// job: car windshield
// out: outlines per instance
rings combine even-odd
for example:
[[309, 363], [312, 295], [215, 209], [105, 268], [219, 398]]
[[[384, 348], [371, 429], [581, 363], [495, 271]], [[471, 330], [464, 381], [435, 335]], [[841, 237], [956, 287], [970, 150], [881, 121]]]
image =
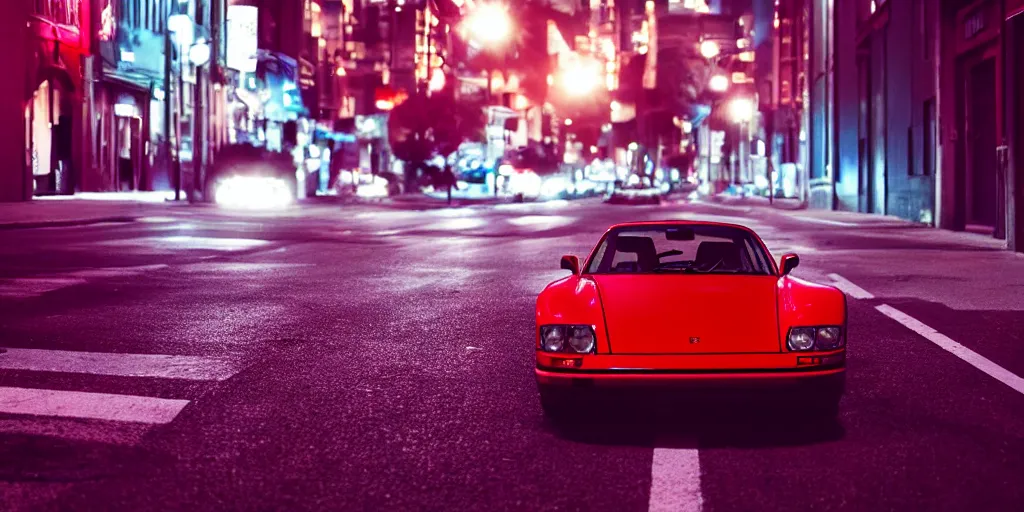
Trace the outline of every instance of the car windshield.
[[719, 274], [772, 275], [772, 268], [768, 255], [761, 245], [749, 231], [735, 227], [715, 225], [647, 225], [614, 229], [605, 237], [590, 260], [586, 272], [592, 274], [714, 273]]

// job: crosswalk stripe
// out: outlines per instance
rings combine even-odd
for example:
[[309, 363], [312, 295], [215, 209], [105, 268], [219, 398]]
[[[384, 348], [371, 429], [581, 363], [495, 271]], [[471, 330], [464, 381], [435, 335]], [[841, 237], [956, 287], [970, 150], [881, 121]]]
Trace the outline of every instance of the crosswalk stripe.
[[172, 379], [211, 381], [220, 381], [225, 380], [235, 374], [237, 370], [233, 365], [223, 359], [195, 356], [87, 352], [15, 348], [0, 349], [0, 369], [54, 372], [133, 377], [148, 377]]
[[165, 424], [171, 422], [189, 402], [188, 400], [155, 398], [151, 397], [68, 391], [6, 387], [0, 387], [0, 413], [71, 418], [95, 419], [112, 421], [154, 424]]

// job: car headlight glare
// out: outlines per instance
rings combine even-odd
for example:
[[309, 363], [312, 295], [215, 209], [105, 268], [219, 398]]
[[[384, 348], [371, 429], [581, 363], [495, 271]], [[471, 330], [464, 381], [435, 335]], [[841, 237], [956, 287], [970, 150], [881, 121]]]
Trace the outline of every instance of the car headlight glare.
[[542, 338], [542, 343], [544, 350], [551, 352], [557, 352], [563, 350], [565, 339], [564, 326], [546, 326], [541, 330]]
[[790, 350], [795, 351], [807, 351], [814, 348], [815, 338], [815, 328], [792, 328], [789, 333], [787, 344]]
[[830, 350], [835, 350], [844, 347], [843, 332], [843, 328], [836, 326], [821, 326], [817, 327], [795, 327], [790, 329], [787, 339], [787, 346], [791, 351]]
[[594, 349], [595, 343], [595, 337], [591, 328], [584, 326], [575, 326], [571, 328], [571, 334], [569, 338], [569, 345], [576, 353], [589, 353]]
[[546, 325], [541, 327], [541, 348], [548, 352], [565, 352], [581, 354], [593, 353], [596, 343], [596, 337], [592, 327], [584, 325]]

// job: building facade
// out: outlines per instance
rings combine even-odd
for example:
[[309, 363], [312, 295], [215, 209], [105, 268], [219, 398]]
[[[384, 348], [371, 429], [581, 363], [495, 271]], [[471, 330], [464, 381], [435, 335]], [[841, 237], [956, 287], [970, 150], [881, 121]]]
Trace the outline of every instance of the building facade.
[[[188, 161], [191, 175], [206, 166], [223, 133], [219, 121], [223, 103], [217, 79], [221, 45], [210, 43], [221, 36], [223, 0], [21, 0], [5, 4], [3, 22], [15, 24], [4, 31], [9, 34], [8, 69], [17, 76], [18, 93], [8, 96], [22, 101], [5, 103], [9, 125], [25, 127], [5, 140], [5, 157], [20, 145], [19, 156], [0, 175], [0, 197], [4, 200], [27, 200], [37, 195], [146, 190], [170, 190], [180, 186], [173, 162]], [[177, 13], [188, 17], [190, 44], [184, 48], [175, 48], [169, 20]], [[15, 108], [21, 113], [11, 118]]]
[[[1009, 94], [1005, 103], [1007, 140], [1007, 146], [1001, 156], [1006, 169], [1007, 183], [1007, 200], [1006, 213], [1008, 221], [1007, 236], [1008, 248], [1018, 252], [1024, 252], [1024, 101], [1016, 94]], [[1004, 8], [1005, 22], [1004, 26], [1005, 67], [1005, 91], [1019, 91], [1024, 89], [1024, 33], [1024, 0], [1008, 0]]]
[[1, 23], [5, 39], [4, 66], [11, 75], [4, 83], [4, 99], [1, 118], [4, 127], [0, 153], [6, 163], [0, 173], [0, 201], [26, 201], [36, 195], [67, 194], [75, 192], [82, 174], [82, 148], [81, 144], [82, 120], [82, 59], [89, 49], [89, 33], [82, 29], [88, 18], [89, 2], [62, 0], [19, 0], [5, 4]]
[[857, 0], [852, 2], [797, 0], [775, 1], [773, 49], [777, 63], [772, 75], [776, 131], [794, 128], [795, 136], [784, 136], [779, 163], [797, 168], [798, 194], [811, 207], [891, 215], [933, 226], [977, 232], [1008, 239], [1010, 247], [1020, 250], [1021, 203], [1019, 156], [1021, 112], [1012, 91], [1020, 87], [1020, 0], [962, 0], [943, 2], [924, 0]]
[[1022, 119], [1014, 92], [1020, 88], [1019, 63], [1024, 50], [1019, 43], [1021, 2], [1013, 0], [943, 3], [939, 28], [942, 32], [941, 63], [942, 95], [940, 99], [942, 180], [939, 195], [941, 207], [940, 225], [953, 229], [964, 229], [990, 234], [998, 238], [1008, 238], [1015, 250], [1024, 250], [1016, 236], [1024, 219], [1018, 206], [1024, 198], [1017, 185], [1020, 174], [1019, 140], [1015, 140]]

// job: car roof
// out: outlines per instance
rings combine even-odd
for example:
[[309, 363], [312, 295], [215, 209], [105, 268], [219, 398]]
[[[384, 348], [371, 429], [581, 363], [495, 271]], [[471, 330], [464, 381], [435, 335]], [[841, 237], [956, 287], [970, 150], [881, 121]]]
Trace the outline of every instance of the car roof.
[[697, 220], [665, 220], [661, 221], [634, 221], [615, 224], [609, 227], [608, 231], [622, 228], [639, 227], [683, 226], [712, 226], [733, 228], [746, 231], [756, 235], [754, 231], [748, 227], [739, 224]]

